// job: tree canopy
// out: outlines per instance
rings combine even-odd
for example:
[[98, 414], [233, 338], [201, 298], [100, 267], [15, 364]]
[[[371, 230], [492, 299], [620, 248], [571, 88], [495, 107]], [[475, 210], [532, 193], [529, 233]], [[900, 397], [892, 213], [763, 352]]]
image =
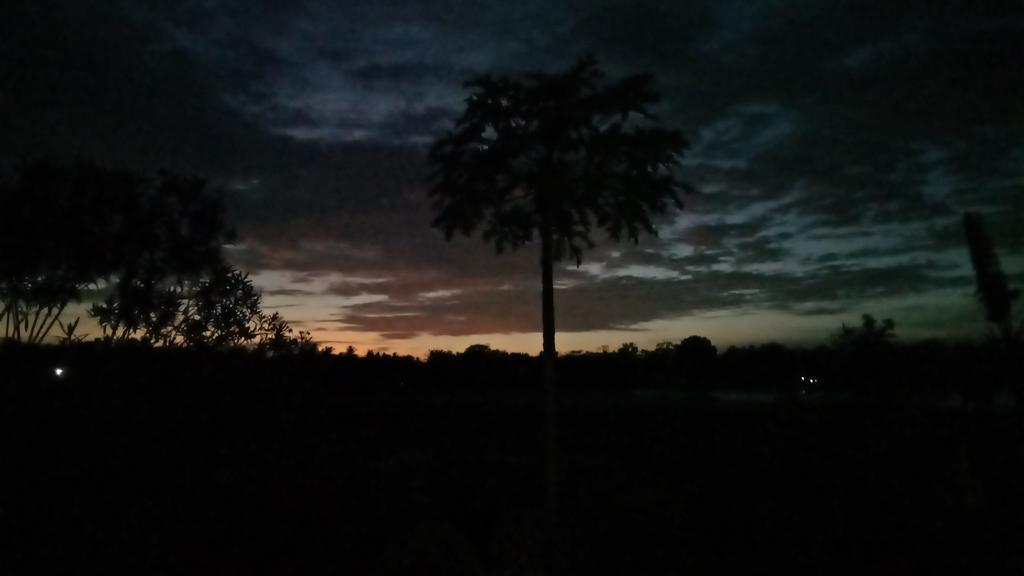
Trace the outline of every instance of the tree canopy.
[[221, 194], [200, 178], [161, 173], [154, 178], [104, 169], [94, 165], [63, 166], [42, 162], [25, 163], [14, 177], [0, 184], [0, 202], [6, 209], [4, 226], [0, 226], [0, 313], [5, 337], [40, 343], [59, 321], [66, 341], [73, 341], [78, 321], [61, 322], [60, 317], [69, 303], [83, 300], [86, 290], [103, 297], [89, 308], [108, 341], [140, 340], [149, 344], [222, 347], [253, 343], [278, 352], [294, 344], [310, 348], [309, 334], [291, 335], [291, 328], [278, 314], [266, 315], [261, 309], [262, 297], [247, 275], [230, 267], [224, 260], [221, 248], [232, 239]]
[[687, 188], [674, 174], [687, 144], [680, 131], [658, 127], [652, 110], [659, 100], [651, 75], [636, 75], [608, 82], [594, 59], [586, 56], [562, 74], [533, 73], [519, 78], [486, 75], [467, 82], [466, 108], [450, 132], [436, 141], [428, 157], [433, 168], [431, 193], [436, 214], [433, 224], [450, 240], [457, 232], [468, 236], [480, 231], [484, 240], [494, 244], [498, 252], [517, 249], [540, 237], [546, 445], [546, 503], [555, 507], [557, 500], [557, 458], [554, 389], [555, 371], [554, 261], [568, 253], [580, 265], [584, 250], [594, 247], [592, 228], [603, 228], [611, 238], [637, 241], [642, 233], [655, 233], [654, 216], [672, 207], [683, 208], [679, 193]]
[[58, 166], [42, 161], [23, 164], [19, 171], [0, 185], [0, 203], [4, 208], [3, 224], [0, 228], [0, 317], [5, 323], [5, 336], [32, 342], [40, 342], [69, 302], [81, 300], [84, 289], [102, 279], [111, 277], [127, 259], [130, 252], [140, 250], [135, 230], [145, 230], [148, 223], [140, 218], [142, 180], [135, 175], [105, 170], [92, 165]]
[[562, 74], [530, 74], [520, 78], [485, 75], [465, 84], [470, 90], [465, 110], [452, 131], [435, 143], [429, 156], [434, 169], [432, 194], [437, 214], [434, 223], [449, 238], [458, 233], [470, 235], [480, 230], [485, 241], [493, 242], [499, 252], [523, 246], [547, 229], [579, 264], [584, 249], [593, 247], [592, 228], [603, 228], [612, 239], [626, 238], [636, 242], [642, 233], [655, 233], [652, 216], [672, 207], [683, 207], [678, 193], [689, 188], [677, 178], [674, 171], [687, 145], [681, 132], [656, 126], [652, 109], [659, 100], [651, 75], [637, 75], [609, 82], [593, 58], [584, 58]]

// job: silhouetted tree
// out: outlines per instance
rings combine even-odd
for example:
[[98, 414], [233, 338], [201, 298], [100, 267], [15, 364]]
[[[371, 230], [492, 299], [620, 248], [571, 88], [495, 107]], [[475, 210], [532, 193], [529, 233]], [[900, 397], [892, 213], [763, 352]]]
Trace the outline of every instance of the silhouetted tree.
[[249, 279], [247, 274], [232, 269], [219, 269], [209, 277], [202, 280], [193, 294], [184, 299], [181, 306], [181, 320], [177, 323], [183, 342], [187, 345], [206, 345], [214, 347], [234, 346], [250, 342], [256, 338], [262, 327], [261, 295]]
[[470, 235], [477, 231], [500, 252], [517, 249], [539, 238], [542, 282], [543, 353], [548, 427], [553, 427], [555, 336], [553, 263], [565, 250], [580, 264], [584, 248], [592, 247], [591, 229], [596, 226], [605, 230], [611, 238], [637, 240], [642, 232], [654, 233], [652, 214], [664, 212], [669, 206], [683, 207], [677, 193], [686, 188], [673, 174], [687, 144], [680, 132], [652, 126], [651, 107], [659, 101], [651, 75], [637, 75], [609, 83], [593, 58], [587, 57], [562, 74], [530, 74], [520, 78], [484, 75], [465, 84], [471, 90], [464, 112], [452, 131], [434, 143], [430, 155], [434, 182], [431, 192], [437, 214], [434, 223], [449, 239], [457, 233]]
[[985, 309], [987, 320], [995, 326], [1002, 339], [1007, 342], [1019, 339], [1024, 331], [1024, 325], [1015, 329], [1012, 317], [1012, 302], [1019, 297], [1019, 291], [1010, 289], [1004, 273], [983, 219], [980, 215], [968, 212], [963, 215], [963, 222], [972, 264], [976, 278], [976, 293]]
[[679, 365], [685, 377], [693, 383], [702, 384], [706, 383], [713, 369], [717, 356], [717, 349], [708, 338], [694, 335], [684, 339], [676, 346], [675, 350]]
[[490, 345], [486, 344], [473, 344], [464, 349], [463, 355], [470, 356], [477, 356], [486, 357], [493, 354], [501, 354], [501, 352], [492, 349]]
[[593, 247], [591, 228], [603, 228], [611, 238], [638, 241], [641, 232], [655, 233], [652, 216], [672, 206], [683, 207], [677, 193], [688, 188], [672, 174], [687, 146], [681, 132], [643, 125], [654, 118], [649, 109], [660, 100], [650, 75], [638, 75], [608, 83], [593, 58], [583, 58], [565, 73], [551, 75], [535, 73], [522, 78], [482, 76], [466, 83], [471, 90], [464, 112], [453, 131], [436, 141], [430, 153], [434, 185], [431, 190], [437, 212], [434, 223], [449, 239], [457, 233], [470, 235], [482, 228], [483, 239], [493, 243], [499, 252], [517, 249], [539, 237], [540, 243], [543, 296], [544, 355], [554, 356], [553, 265], [563, 247], [580, 264], [584, 248]]
[[895, 337], [895, 324], [892, 319], [886, 318], [879, 323], [872, 315], [863, 314], [860, 327], [850, 327], [844, 323], [836, 337], [836, 344], [839, 349], [857, 352], [867, 352], [876, 351], [890, 345]]
[[[234, 236], [226, 227], [223, 197], [202, 179], [161, 173], [155, 182], [146, 182], [133, 195], [116, 199], [118, 203], [109, 205], [107, 209], [120, 216], [114, 236], [118, 245], [113, 253], [112, 272], [106, 275], [111, 289], [104, 301], [93, 306], [90, 312], [100, 323], [106, 338], [116, 340], [139, 338], [154, 344], [165, 343], [196, 330], [180, 323], [182, 314], [179, 305], [206, 292], [216, 292], [222, 283], [231, 281], [221, 254], [222, 246]], [[207, 309], [197, 309], [184, 316], [190, 317]]]
[[863, 314], [861, 320], [861, 325], [856, 327], [848, 326], [844, 323], [834, 339], [834, 344], [841, 377], [847, 380], [857, 393], [864, 395], [869, 399], [877, 399], [892, 393], [894, 345], [895, 333], [895, 324], [892, 319], [886, 318], [880, 322], [871, 315]]
[[141, 180], [132, 174], [109, 171], [90, 165], [66, 167], [43, 162], [22, 164], [15, 178], [0, 184], [0, 204], [3, 208], [0, 230], [0, 319], [4, 324], [4, 336], [33, 343], [42, 342], [69, 303], [81, 299], [83, 289], [113, 274], [127, 246], [120, 233], [136, 214], [119, 209], [135, 201]]
[[[300, 331], [297, 336], [292, 336], [293, 330], [277, 311], [269, 315], [259, 312], [256, 316], [258, 327], [255, 333], [257, 348], [270, 355], [293, 354], [310, 354], [316, 352], [318, 348], [309, 331]], [[324, 347], [324, 353], [329, 354], [333, 352], [333, 347]], [[354, 357], [354, 349], [350, 346], [351, 352], [348, 356]]]
[[634, 358], [639, 356], [640, 350], [636, 344], [632, 342], [623, 343], [618, 349], [617, 353], [622, 356]]
[[212, 348], [225, 348], [250, 345], [271, 355], [316, 351], [317, 347], [308, 332], [301, 332], [293, 337], [293, 330], [279, 313], [266, 314], [262, 309], [262, 296], [247, 274], [226, 266], [222, 266], [199, 278], [176, 283], [155, 292], [152, 305], [133, 307], [135, 314], [145, 313], [130, 319], [130, 324], [123, 323], [119, 310], [120, 303], [115, 296], [93, 306], [89, 313], [97, 319], [108, 340], [138, 339], [152, 345]]
[[94, 285], [108, 292], [103, 301], [94, 304], [88, 312], [98, 321], [107, 340], [137, 339], [151, 344], [223, 347], [257, 343], [266, 349], [316, 349], [307, 332], [292, 337], [290, 327], [278, 314], [268, 316], [260, 310], [261, 296], [246, 275], [225, 265], [221, 247], [233, 237], [225, 222], [223, 198], [202, 179], [162, 173], [152, 181], [130, 173], [112, 171], [85, 164], [70, 167], [41, 162], [23, 164], [14, 179], [0, 183], [0, 206], [5, 207], [0, 232], [0, 315], [6, 337], [38, 344], [56, 324], [60, 324], [64, 344], [80, 340], [77, 319], [64, 324], [59, 318], [69, 302], [81, 300], [83, 289]]

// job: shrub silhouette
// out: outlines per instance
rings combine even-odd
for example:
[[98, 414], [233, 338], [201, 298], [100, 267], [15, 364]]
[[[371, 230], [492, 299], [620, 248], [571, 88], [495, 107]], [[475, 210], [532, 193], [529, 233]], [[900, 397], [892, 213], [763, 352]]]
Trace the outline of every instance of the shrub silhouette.
[[[168, 344], [177, 338], [194, 338], [196, 329], [192, 321], [180, 322], [179, 306], [182, 301], [215, 289], [229, 277], [221, 253], [221, 247], [234, 236], [225, 225], [225, 210], [222, 196], [202, 179], [161, 173], [154, 182], [141, 181], [131, 195], [108, 207], [119, 216], [115, 234], [122, 246], [117, 250], [112, 272], [105, 278], [111, 284], [110, 292], [104, 301], [93, 306], [89, 313], [99, 321], [106, 339], [117, 341], [137, 338], [153, 344]], [[183, 315], [191, 319], [205, 311], [201, 307]]]
[[224, 347], [253, 343], [269, 351], [316, 349], [307, 332], [293, 338], [290, 327], [278, 314], [268, 316], [261, 311], [261, 296], [248, 276], [224, 264], [221, 247], [234, 236], [227, 227], [222, 196], [202, 179], [161, 173], [153, 180], [92, 165], [61, 166], [44, 162], [24, 163], [13, 180], [0, 184], [0, 203], [10, 211], [0, 231], [0, 320], [6, 337], [31, 343], [40, 343], [58, 323], [63, 344], [79, 341], [84, 337], [76, 334], [78, 319], [64, 323], [59, 318], [69, 303], [81, 300], [84, 288], [97, 287], [108, 293], [88, 311], [99, 323], [106, 341], [138, 340], [149, 344]]
[[872, 315], [863, 314], [860, 327], [850, 327], [844, 323], [836, 337], [836, 345], [839, 349], [856, 352], [876, 351], [890, 345], [895, 337], [895, 324], [892, 319], [886, 318], [879, 323]]
[[[301, 332], [293, 337], [293, 330], [279, 313], [266, 314], [262, 309], [262, 295], [246, 274], [227, 266], [221, 266], [198, 278], [182, 280], [155, 291], [153, 306], [136, 306], [132, 309], [136, 314], [145, 311], [143, 315], [130, 318], [124, 323], [121, 303], [114, 294], [102, 303], [93, 306], [88, 313], [98, 320], [108, 340], [125, 340], [137, 336], [143, 343], [166, 346], [177, 345], [196, 348], [226, 348], [249, 345], [272, 355], [287, 353], [304, 353], [315, 352], [317, 348], [308, 332]], [[126, 330], [125, 326], [133, 326], [133, 330]]]
[[1019, 341], [1024, 333], [1024, 325], [1014, 328], [1012, 316], [1012, 304], [1019, 296], [1019, 291], [1010, 289], [999, 259], [982, 217], [977, 214], [968, 212], [963, 215], [963, 222], [972, 264], [976, 278], [976, 293], [986, 312], [986, 319], [993, 325], [1004, 342]]
[[692, 383], [699, 385], [705, 384], [711, 378], [717, 356], [717, 349], [708, 338], [694, 335], [684, 339], [674, 347], [678, 364], [684, 376]]
[[15, 176], [0, 185], [0, 201], [5, 213], [0, 233], [0, 319], [4, 324], [4, 337], [34, 343], [43, 342], [68, 304], [82, 299], [83, 290], [114, 273], [128, 246], [119, 233], [134, 217], [133, 205], [140, 180], [131, 174], [105, 170], [92, 165], [65, 167], [43, 162], [30, 162], [22, 165]]

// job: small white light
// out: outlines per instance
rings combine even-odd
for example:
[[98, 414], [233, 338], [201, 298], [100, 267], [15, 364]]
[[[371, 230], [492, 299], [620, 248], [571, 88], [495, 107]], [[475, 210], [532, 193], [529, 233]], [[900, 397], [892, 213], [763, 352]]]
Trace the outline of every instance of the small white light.
[[801, 381], [805, 381], [806, 380], [805, 377], [801, 376]]
[[54, 372], [55, 376], [60, 377], [64, 374], [64, 369], [60, 367], [54, 368]]

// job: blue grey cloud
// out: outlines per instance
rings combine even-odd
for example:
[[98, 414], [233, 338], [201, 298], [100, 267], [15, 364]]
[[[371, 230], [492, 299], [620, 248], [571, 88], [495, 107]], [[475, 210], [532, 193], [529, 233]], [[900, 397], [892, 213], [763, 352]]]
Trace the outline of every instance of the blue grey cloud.
[[[0, 109], [5, 114], [0, 149], [3, 164], [39, 155], [153, 170], [164, 168], [206, 174], [226, 185], [244, 242], [234, 256], [250, 269], [284, 269], [313, 274], [334, 272], [390, 279], [374, 287], [393, 302], [364, 305], [379, 308], [399, 303], [423, 317], [405, 328], [367, 320], [363, 328], [412, 335], [447, 317], [476, 313], [496, 326], [511, 285], [523, 302], [531, 302], [536, 259], [529, 253], [494, 258], [490, 248], [469, 240], [446, 245], [430, 227], [430, 208], [424, 196], [424, 146], [459, 114], [465, 78], [481, 72], [558, 69], [588, 50], [599, 57], [611, 74], [652, 71], [665, 98], [659, 118], [684, 130], [693, 144], [682, 174], [699, 189], [681, 217], [662, 220], [661, 235], [638, 246], [603, 245], [587, 258], [602, 274], [566, 271], [578, 310], [568, 329], [623, 327], [699, 309], [760, 306], [793, 311], [847, 309], [875, 299], [960, 289], [969, 307], [969, 269], [960, 240], [959, 215], [966, 209], [985, 213], [1011, 275], [1024, 271], [1024, 66], [1024, 9], [1017, 0], [930, 2], [810, 0], [661, 2], [654, 0], [359, 2], [201, 0], [158, 3], [125, 0], [101, 3], [15, 1], [0, 24]], [[458, 298], [418, 300], [417, 294], [463, 289]], [[277, 296], [300, 296], [297, 286], [278, 288]], [[628, 292], [645, 295], [642, 304], [624, 304]]]

